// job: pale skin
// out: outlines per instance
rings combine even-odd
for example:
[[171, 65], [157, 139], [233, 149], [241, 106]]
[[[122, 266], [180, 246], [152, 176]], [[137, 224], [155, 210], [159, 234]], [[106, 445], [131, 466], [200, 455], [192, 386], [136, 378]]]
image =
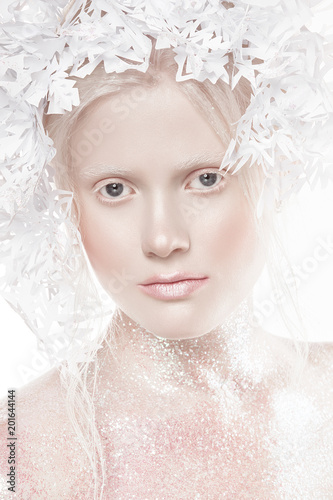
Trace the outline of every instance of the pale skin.
[[[74, 133], [71, 146], [76, 152], [92, 130], [100, 129], [102, 120], [113, 119], [116, 127], [72, 165], [77, 199], [81, 208], [80, 230], [87, 254], [99, 279], [118, 307], [117, 321], [121, 331], [114, 346], [117, 364], [109, 354], [107, 346], [98, 353], [102, 363], [96, 398], [98, 423], [107, 431], [104, 437], [107, 448], [118, 442], [118, 455], [131, 455], [131, 465], [139, 475], [142, 466], [146, 491], [139, 490], [140, 474], [135, 482], [125, 478], [109, 485], [110, 493], [117, 486], [119, 498], [152, 498], [149, 488], [176, 499], [173, 480], [184, 461], [187, 465], [181, 478], [181, 486], [186, 498], [195, 498], [195, 475], [201, 473], [207, 478], [202, 495], [221, 495], [232, 483], [239, 498], [275, 498], [272, 484], [259, 483], [271, 458], [261, 444], [270, 436], [269, 426], [275, 417], [272, 401], [286, 391], [286, 373], [296, 358], [290, 341], [276, 338], [259, 328], [253, 329], [253, 337], [246, 350], [246, 363], [255, 368], [247, 377], [248, 390], [236, 390], [242, 375], [244, 353], [225, 349], [233, 339], [216, 340], [215, 331], [251, 291], [264, 265], [262, 246], [256, 234], [253, 213], [236, 177], [219, 170], [226, 146], [199, 112], [177, 88], [173, 81], [167, 79], [153, 89], [148, 89], [144, 97], [119, 121], [111, 97], [93, 105]], [[64, 431], [71, 433], [60, 392], [58, 375], [56, 369], [22, 391], [22, 427], [31, 441], [38, 438], [31, 426], [38, 403], [32, 409], [28, 403], [38, 393], [43, 403], [42, 427], [46, 433], [51, 418], [50, 442], [59, 462], [59, 479], [63, 460], [71, 461], [71, 450], [57, 446]], [[332, 347], [317, 345], [311, 347], [309, 365], [298, 392], [322, 414], [332, 417]], [[175, 272], [201, 273], [209, 278], [207, 285], [185, 298], [164, 301], [145, 295], [137, 285], [154, 274]], [[199, 456], [190, 431], [195, 428], [198, 435], [228, 436], [228, 447], [223, 455], [214, 457], [214, 466], [205, 463], [206, 454]], [[152, 340], [154, 336], [163, 339], [197, 339], [205, 348], [192, 353], [194, 364], [188, 363], [185, 348], [176, 356], [172, 349], [155, 352]], [[142, 420], [149, 418], [149, 429], [135, 434], [130, 426], [115, 431], [111, 422], [134, 416]], [[230, 378], [235, 385], [228, 386], [227, 406], [217, 404], [217, 393], [211, 383], [211, 374], [223, 380]], [[142, 353], [136, 334], [132, 332], [133, 321], [147, 331], [146, 351]], [[156, 434], [163, 435], [162, 423], [167, 430], [171, 420], [173, 424], [169, 446], [158, 448]], [[68, 467], [68, 489], [79, 495], [75, 473]], [[172, 443], [172, 431], [183, 441], [179, 462]], [[159, 465], [151, 459], [146, 445], [154, 440]], [[296, 433], [301, 423], [296, 419], [293, 428], [287, 428], [286, 439]], [[55, 471], [42, 478], [52, 490]], [[210, 474], [215, 467], [224, 471], [228, 480], [221, 481], [220, 473]], [[129, 447], [119, 445], [122, 433], [128, 436]], [[229, 366], [237, 355], [239, 363], [232, 374]], [[174, 363], [167, 374], [158, 368], [171, 365], [171, 355]], [[112, 183], [121, 196], [110, 196]], [[85, 492], [89, 474], [79, 484]], [[323, 497], [327, 492], [316, 487], [316, 494]], [[321, 479], [326, 489], [330, 480], [323, 475]], [[253, 460], [245, 458], [247, 449], [251, 449]], [[133, 463], [132, 449], [141, 459]], [[169, 491], [161, 490], [162, 483], [170, 485]], [[206, 187], [204, 173], [213, 184]], [[183, 386], [178, 383], [181, 371]], [[112, 468], [112, 455], [107, 467]], [[207, 438], [208, 448], [214, 445]], [[260, 370], [259, 382], [254, 381]]]
[[[264, 264], [259, 241], [256, 236], [253, 215], [236, 177], [219, 170], [226, 147], [208, 123], [170, 80], [152, 90], [130, 110], [127, 117], [119, 119], [112, 107], [113, 99], [105, 100], [89, 114], [89, 118], [83, 121], [74, 135], [71, 145], [74, 152], [79, 151], [83, 141], [108, 118], [116, 123], [116, 128], [86, 154], [74, 167], [77, 196], [81, 209], [80, 229], [89, 258], [100, 280], [121, 310], [155, 335], [166, 338], [191, 338], [203, 335], [222, 323], [252, 288]], [[137, 285], [154, 274], [175, 272], [202, 273], [209, 278], [208, 286], [184, 299], [165, 302], [143, 294]], [[124, 191], [117, 197], [108, 195], [104, 187], [114, 182], [121, 183]], [[212, 186], [205, 186], [199, 176], [206, 173], [218, 174]], [[116, 277], [123, 273], [126, 282], [119, 283]], [[112, 166], [118, 167], [120, 173], [112, 175]], [[98, 164], [106, 165], [101, 174], [97, 168]], [[190, 164], [186, 169], [179, 169], [185, 163]]]

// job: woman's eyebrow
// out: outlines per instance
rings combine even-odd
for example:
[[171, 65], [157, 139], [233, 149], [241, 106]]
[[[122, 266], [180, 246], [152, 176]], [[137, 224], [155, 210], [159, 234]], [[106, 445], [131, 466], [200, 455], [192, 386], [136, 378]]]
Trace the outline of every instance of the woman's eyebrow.
[[223, 160], [224, 154], [220, 153], [201, 153], [185, 160], [176, 165], [175, 169], [181, 171], [189, 169], [196, 167], [200, 168], [201, 166], [206, 167], [204, 166], [216, 165], [220, 166]]
[[[80, 171], [80, 176], [90, 178], [100, 176], [114, 176], [119, 175], [136, 177], [137, 172], [120, 166], [108, 164], [105, 162], [98, 162], [98, 163], [85, 167]], [[219, 153], [211, 154], [213, 153], [202, 153], [181, 161], [175, 166], [175, 171], [182, 171], [189, 170], [195, 167], [202, 168], [209, 166], [219, 167], [222, 162], [223, 154]]]

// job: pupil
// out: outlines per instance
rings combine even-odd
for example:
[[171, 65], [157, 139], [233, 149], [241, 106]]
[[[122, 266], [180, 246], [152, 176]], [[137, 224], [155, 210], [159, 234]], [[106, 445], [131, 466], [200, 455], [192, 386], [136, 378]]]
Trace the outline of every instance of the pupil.
[[213, 185], [216, 181], [217, 177], [217, 174], [213, 173], [207, 173], [200, 175], [199, 179], [205, 186], [209, 186]]
[[114, 196], [119, 196], [123, 191], [123, 185], [120, 183], [112, 183], [107, 185], [106, 186], [106, 191], [109, 195]]

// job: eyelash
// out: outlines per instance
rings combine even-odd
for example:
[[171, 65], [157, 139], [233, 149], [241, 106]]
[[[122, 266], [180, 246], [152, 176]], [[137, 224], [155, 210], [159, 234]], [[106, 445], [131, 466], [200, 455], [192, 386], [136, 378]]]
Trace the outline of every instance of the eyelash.
[[[212, 193], [216, 193], [220, 191], [225, 186], [226, 178], [226, 172], [224, 171], [205, 170], [191, 179], [190, 182], [198, 178], [202, 175], [207, 174], [216, 174], [221, 177], [220, 181], [212, 187], [207, 189], [196, 189], [200, 192], [200, 196], [206, 196]], [[107, 198], [100, 193], [101, 189], [105, 187], [110, 184], [118, 184], [127, 185], [121, 182], [112, 181], [102, 186], [96, 191], [98, 199], [102, 204], [111, 205], [116, 205], [121, 200], [126, 199], [126, 196], [118, 198], [116, 197], [112, 200], [111, 198]]]

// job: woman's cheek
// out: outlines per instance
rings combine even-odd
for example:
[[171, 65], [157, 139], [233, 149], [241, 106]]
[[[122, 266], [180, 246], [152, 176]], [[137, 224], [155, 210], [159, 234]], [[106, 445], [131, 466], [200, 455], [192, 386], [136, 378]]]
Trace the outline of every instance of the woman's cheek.
[[255, 258], [257, 250], [257, 238], [253, 220], [250, 215], [250, 211], [240, 199], [238, 204], [232, 206], [230, 210], [224, 210], [223, 214], [219, 214], [216, 219], [215, 234], [214, 240], [211, 245], [213, 255], [212, 256], [216, 263], [225, 270], [224, 271], [236, 275], [242, 269], [246, 272]]
[[80, 230], [84, 246], [92, 266], [99, 277], [104, 281], [112, 273], [114, 269], [119, 268], [124, 260], [126, 260], [124, 251], [126, 247], [122, 246], [122, 234], [119, 225], [119, 221], [113, 221], [102, 211], [87, 207], [87, 210], [82, 210], [81, 217]]

